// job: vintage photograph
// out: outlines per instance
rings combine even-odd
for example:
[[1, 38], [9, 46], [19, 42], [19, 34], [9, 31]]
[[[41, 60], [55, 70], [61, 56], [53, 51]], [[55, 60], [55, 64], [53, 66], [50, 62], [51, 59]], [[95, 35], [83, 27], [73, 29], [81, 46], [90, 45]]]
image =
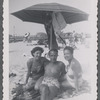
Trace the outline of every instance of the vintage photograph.
[[7, 49], [9, 54], [9, 58], [8, 59], [9, 65], [5, 66], [9, 69], [9, 82], [7, 82], [9, 85], [9, 100], [85, 100], [96, 100], [97, 98], [97, 40], [97, 0], [8, 0], [9, 2], [8, 6], [9, 6], [8, 12], [9, 20], [9, 25], [8, 40], [9, 48]]

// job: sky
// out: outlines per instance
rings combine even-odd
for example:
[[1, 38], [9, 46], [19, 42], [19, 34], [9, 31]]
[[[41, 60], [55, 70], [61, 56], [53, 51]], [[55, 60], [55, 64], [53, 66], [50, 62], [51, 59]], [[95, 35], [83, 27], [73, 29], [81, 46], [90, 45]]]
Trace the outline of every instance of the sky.
[[45, 30], [44, 25], [40, 24], [33, 23], [31, 22], [24, 22], [16, 17], [10, 14], [12, 13], [23, 9], [31, 6], [36, 4], [43, 3], [58, 3], [66, 5], [77, 8], [89, 14], [89, 18], [88, 21], [84, 21], [69, 25], [67, 25], [65, 29], [62, 31], [66, 32], [70, 32], [75, 31], [80, 33], [83, 32], [87, 33], [91, 33], [91, 21], [93, 9], [93, 1], [95, 0], [9, 0], [9, 26], [10, 24], [9, 34], [22, 35], [23, 35], [28, 32], [29, 32], [33, 35], [34, 35], [39, 32], [45, 32]]

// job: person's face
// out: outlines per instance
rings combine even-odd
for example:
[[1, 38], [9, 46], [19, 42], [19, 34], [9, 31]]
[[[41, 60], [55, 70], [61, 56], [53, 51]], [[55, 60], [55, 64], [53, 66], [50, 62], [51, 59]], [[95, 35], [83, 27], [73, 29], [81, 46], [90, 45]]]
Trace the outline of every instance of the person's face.
[[54, 51], [50, 51], [49, 56], [51, 62], [55, 62], [57, 59], [58, 53]]
[[36, 60], [40, 59], [42, 53], [40, 52], [42, 51], [37, 50], [39, 51], [37, 51], [33, 53], [34, 57]]
[[73, 54], [68, 50], [64, 50], [64, 58], [68, 61], [72, 59], [73, 58]]

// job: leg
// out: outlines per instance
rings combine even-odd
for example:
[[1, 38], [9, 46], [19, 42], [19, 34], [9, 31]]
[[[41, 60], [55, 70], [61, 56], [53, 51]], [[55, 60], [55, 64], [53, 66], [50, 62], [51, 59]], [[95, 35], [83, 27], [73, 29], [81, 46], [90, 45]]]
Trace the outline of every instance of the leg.
[[56, 96], [57, 97], [59, 90], [59, 88], [55, 86], [50, 86], [49, 89], [50, 93], [49, 94], [49, 100], [53, 100]]
[[40, 89], [41, 95], [40, 100], [50, 100], [49, 97], [49, 92], [50, 94], [49, 87], [46, 85], [42, 84], [40, 87]]
[[43, 76], [39, 78], [35, 84], [35, 88], [34, 86], [35, 90], [39, 90], [41, 84], [43, 80]]
[[28, 90], [32, 90], [34, 88], [36, 81], [32, 80], [30, 80], [27, 84], [23, 86], [23, 90], [27, 91]]

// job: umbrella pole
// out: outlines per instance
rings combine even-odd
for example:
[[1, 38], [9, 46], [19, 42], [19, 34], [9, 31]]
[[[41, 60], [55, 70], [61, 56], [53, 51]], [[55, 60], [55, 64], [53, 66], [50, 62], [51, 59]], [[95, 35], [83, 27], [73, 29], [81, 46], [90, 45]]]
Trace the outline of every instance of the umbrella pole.
[[51, 26], [51, 30], [50, 39], [50, 49], [52, 49], [52, 28]]

